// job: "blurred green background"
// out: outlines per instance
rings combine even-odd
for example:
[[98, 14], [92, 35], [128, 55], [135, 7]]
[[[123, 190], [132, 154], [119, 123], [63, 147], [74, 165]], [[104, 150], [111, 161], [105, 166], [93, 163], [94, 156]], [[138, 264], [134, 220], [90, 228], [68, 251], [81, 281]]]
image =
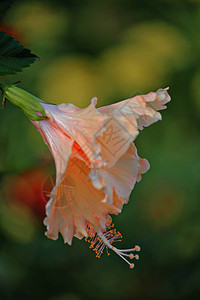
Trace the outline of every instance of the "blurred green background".
[[88, 106], [92, 97], [97, 96], [99, 106], [112, 103], [140, 93], [145, 93], [169, 86], [172, 99], [167, 110], [162, 112], [163, 120], [144, 130], [136, 140], [139, 155], [148, 159], [151, 165], [150, 171], [143, 176], [142, 182], [136, 185], [128, 205], [124, 207], [122, 214], [113, 218], [117, 229], [123, 234], [124, 239], [120, 246], [125, 248], [140, 244], [142, 251], [133, 271], [113, 253], [108, 257], [104, 254], [99, 261], [85, 242], [74, 239], [72, 247], [64, 244], [61, 237], [55, 242], [44, 237], [45, 228], [43, 224], [45, 199], [42, 191], [44, 182], [48, 184], [48, 175], [54, 173], [54, 165], [49, 151], [30, 122], [19, 110], [8, 103], [6, 110], [0, 112], [0, 238], [0, 299], [43, 299], [60, 300], [99, 299], [200, 299], [200, 198], [200, 35], [200, 1], [190, 0], [118, 0], [48, 1], [16, 1], [6, 13], [0, 28], [12, 34], [34, 53], [40, 56], [40, 61], [25, 69], [22, 74], [8, 77], [6, 81], [10, 83], [23, 78], [20, 86], [45, 100], [55, 103], [70, 102], [81, 107]]

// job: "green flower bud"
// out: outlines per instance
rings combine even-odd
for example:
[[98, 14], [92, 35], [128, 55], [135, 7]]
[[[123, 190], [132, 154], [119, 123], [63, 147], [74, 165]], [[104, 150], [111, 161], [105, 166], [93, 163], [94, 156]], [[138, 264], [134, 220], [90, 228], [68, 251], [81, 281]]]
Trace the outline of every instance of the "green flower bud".
[[[37, 121], [46, 119], [47, 117], [45, 113], [44, 109], [40, 103], [45, 101], [43, 101], [31, 94], [22, 89], [17, 87], [14, 85], [6, 85], [2, 83], [0, 83], [0, 88], [2, 92], [2, 96], [3, 98], [2, 105], [4, 109], [6, 100], [10, 101], [13, 104], [20, 108], [28, 118], [34, 121]], [[36, 114], [39, 113], [40, 115]]]

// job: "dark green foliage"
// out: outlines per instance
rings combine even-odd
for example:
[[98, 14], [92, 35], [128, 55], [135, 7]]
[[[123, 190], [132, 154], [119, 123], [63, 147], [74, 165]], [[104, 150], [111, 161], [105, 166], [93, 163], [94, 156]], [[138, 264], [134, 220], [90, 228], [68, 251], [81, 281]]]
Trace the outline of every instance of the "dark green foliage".
[[4, 31], [0, 31], [0, 73], [1, 77], [3, 75], [14, 74], [18, 72], [22, 71], [23, 68], [30, 66], [30, 64], [37, 60], [38, 58], [36, 55], [32, 54], [30, 50], [25, 48], [22, 44], [13, 37], [9, 35], [7, 35]]

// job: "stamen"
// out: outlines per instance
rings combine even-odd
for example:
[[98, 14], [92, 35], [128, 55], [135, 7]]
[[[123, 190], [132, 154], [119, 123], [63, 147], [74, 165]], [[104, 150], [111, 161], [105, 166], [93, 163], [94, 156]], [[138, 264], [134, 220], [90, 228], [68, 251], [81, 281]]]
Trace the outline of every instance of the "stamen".
[[88, 234], [88, 238], [84, 240], [90, 243], [90, 244], [89, 248], [93, 248], [93, 250], [96, 254], [96, 257], [99, 259], [106, 247], [107, 255], [110, 255], [108, 249], [111, 249], [127, 263], [131, 269], [134, 268], [134, 264], [129, 262], [125, 257], [127, 257], [131, 259], [135, 258], [136, 260], [140, 259], [138, 254], [134, 255], [134, 254], [129, 252], [136, 251], [140, 251], [140, 248], [137, 244], [134, 248], [128, 249], [119, 249], [113, 246], [112, 247], [113, 242], [121, 242], [122, 236], [120, 232], [115, 229], [114, 230], [114, 225], [110, 220], [106, 225], [106, 229], [98, 233], [96, 233], [93, 227], [88, 223], [87, 222], [86, 229]]

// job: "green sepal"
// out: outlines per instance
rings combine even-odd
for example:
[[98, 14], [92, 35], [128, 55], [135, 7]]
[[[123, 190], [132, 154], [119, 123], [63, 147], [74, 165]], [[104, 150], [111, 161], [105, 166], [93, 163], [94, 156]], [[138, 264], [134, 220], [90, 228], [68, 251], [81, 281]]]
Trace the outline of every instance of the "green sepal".
[[[6, 100], [10, 101], [13, 104], [21, 109], [28, 118], [34, 121], [38, 121], [46, 119], [47, 117], [44, 109], [40, 103], [45, 103], [45, 102], [24, 90], [15, 86], [16, 85], [6, 85], [2, 83], [0, 83], [0, 88], [2, 91], [2, 105], [3, 109], [5, 106]], [[42, 114], [41, 115], [40, 117], [37, 113], [38, 113]]]

